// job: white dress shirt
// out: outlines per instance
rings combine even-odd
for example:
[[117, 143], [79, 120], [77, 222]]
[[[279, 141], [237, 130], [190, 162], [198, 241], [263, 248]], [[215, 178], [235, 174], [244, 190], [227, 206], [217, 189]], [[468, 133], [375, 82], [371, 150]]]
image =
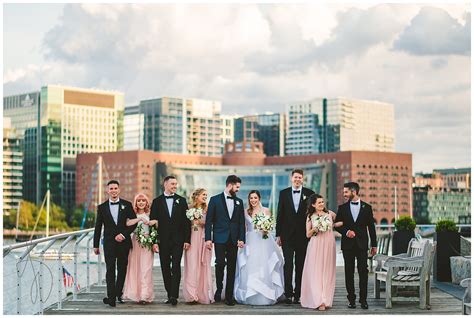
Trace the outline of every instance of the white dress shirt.
[[[168, 211], [171, 218], [172, 215], [172, 210], [174, 199], [175, 198], [165, 198], [166, 203], [168, 208]], [[165, 191], [164, 194], [166, 196], [171, 196], [175, 194], [167, 194]]]
[[[302, 195], [302, 187], [301, 187], [298, 189], [292, 187], [292, 194], [293, 202], [296, 213], [297, 212], [299, 207], [301, 195]], [[298, 193], [294, 193], [293, 191], [301, 191]]]
[[116, 225], [118, 224], [118, 222], [119, 208], [120, 204], [114, 204], [112, 205], [111, 203], [119, 202], [121, 200], [119, 199], [115, 200], [117, 201], [111, 201], [113, 200], [109, 199], [109, 206], [111, 214]]
[[229, 214], [229, 218], [232, 218], [233, 213], [234, 209], [234, 199], [228, 199], [227, 196], [232, 196], [225, 191], [224, 190], [224, 194], [227, 208]]
[[[360, 211], [361, 206], [361, 202], [360, 199], [357, 201], [351, 201], [350, 204], [350, 208], [351, 212], [354, 222], [356, 222]], [[358, 202], [358, 204], [356, 205], [351, 203], [353, 202]]]

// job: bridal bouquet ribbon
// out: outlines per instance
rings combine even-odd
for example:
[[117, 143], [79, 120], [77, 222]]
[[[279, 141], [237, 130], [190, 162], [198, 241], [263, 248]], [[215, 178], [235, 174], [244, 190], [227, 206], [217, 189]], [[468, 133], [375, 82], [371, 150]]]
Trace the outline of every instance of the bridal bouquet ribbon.
[[274, 225], [274, 221], [272, 216], [266, 215], [263, 213], [259, 213], [254, 216], [254, 217], [252, 221], [256, 230], [261, 231], [263, 235], [262, 236], [263, 240], [268, 238], [268, 233], [273, 230]]
[[153, 244], [157, 244], [158, 238], [157, 231], [155, 227], [153, 226], [149, 227], [149, 231], [146, 231], [143, 226], [143, 222], [139, 222], [136, 229], [135, 236], [137, 241], [142, 248], [146, 248], [150, 250], [152, 250]]
[[324, 215], [318, 216], [319, 215], [312, 216], [311, 220], [312, 224], [312, 227], [318, 229], [318, 232], [325, 232], [332, 228], [332, 225], [329, 213]]
[[[203, 215], [203, 210], [200, 208], [191, 208], [186, 211], [186, 216], [190, 221], [198, 220], [202, 219]], [[196, 231], [198, 230], [199, 226], [200, 225], [193, 224], [193, 230]]]

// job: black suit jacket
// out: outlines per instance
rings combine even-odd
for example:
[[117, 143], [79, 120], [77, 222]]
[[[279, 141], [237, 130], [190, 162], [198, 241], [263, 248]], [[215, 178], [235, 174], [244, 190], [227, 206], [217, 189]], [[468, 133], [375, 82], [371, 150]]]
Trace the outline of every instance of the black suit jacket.
[[234, 208], [232, 218], [229, 218], [229, 215], [226, 202], [225, 194], [223, 193], [211, 197], [206, 217], [205, 232], [205, 241], [211, 240], [215, 243], [224, 244], [228, 241], [229, 236], [233, 244], [237, 244], [238, 240], [245, 242], [245, 220], [243, 202], [240, 198], [236, 197], [234, 199]]
[[298, 211], [295, 211], [293, 201], [293, 197], [292, 187], [290, 187], [280, 191], [276, 227], [276, 236], [280, 238], [284, 244], [285, 240], [296, 244], [307, 242], [309, 240], [306, 236], [306, 216], [308, 201], [309, 197], [315, 192], [310, 189], [302, 187], [302, 191], [299, 204]]
[[[350, 203], [349, 201], [339, 206], [335, 222], [343, 221], [343, 226], [335, 229], [342, 235], [341, 244], [341, 249], [344, 250], [352, 249], [356, 247], [360, 249], [368, 249], [368, 238], [367, 228], [370, 235], [370, 239], [371, 247], [377, 247], [375, 224], [371, 205], [361, 200], [360, 202], [361, 206], [356, 222], [353, 219], [350, 208]], [[351, 239], [346, 236], [347, 230], [351, 230], [356, 233], [356, 237]]]
[[150, 220], [158, 220], [158, 237], [160, 241], [160, 245], [170, 246], [175, 244], [182, 245], [185, 243], [190, 243], [191, 231], [191, 221], [186, 216], [186, 212], [188, 208], [188, 205], [185, 198], [176, 194], [174, 195], [171, 218], [170, 216], [166, 202], [165, 196], [162, 194], [153, 200], [151, 207]]
[[119, 208], [118, 221], [116, 225], [111, 214], [108, 200], [99, 205], [97, 211], [96, 222], [94, 234], [94, 248], [99, 248], [99, 244], [101, 235], [102, 225], [104, 225], [104, 244], [115, 242], [115, 237], [119, 234], [124, 235], [125, 239], [121, 244], [129, 248], [132, 246], [130, 236], [136, 226], [126, 227], [126, 219], [133, 219], [137, 217], [133, 210], [132, 203], [126, 200], [120, 199]]

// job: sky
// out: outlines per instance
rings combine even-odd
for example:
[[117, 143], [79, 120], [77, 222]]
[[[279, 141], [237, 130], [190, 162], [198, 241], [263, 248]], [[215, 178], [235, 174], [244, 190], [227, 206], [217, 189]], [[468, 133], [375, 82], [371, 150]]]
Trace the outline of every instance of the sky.
[[471, 117], [470, 107], [471, 85], [471, 10], [469, 4], [386, 4], [382, 3], [360, 4], [251, 4], [3, 4], [3, 50], [4, 64], [3, 85], [4, 95], [35, 91], [45, 84], [55, 84], [120, 91], [124, 93], [127, 106], [150, 97], [173, 96], [219, 100], [224, 114], [254, 114], [268, 111], [282, 112], [288, 103], [322, 97], [344, 97], [383, 101], [395, 105], [395, 151], [413, 153], [413, 170], [428, 172], [438, 168], [470, 167]]

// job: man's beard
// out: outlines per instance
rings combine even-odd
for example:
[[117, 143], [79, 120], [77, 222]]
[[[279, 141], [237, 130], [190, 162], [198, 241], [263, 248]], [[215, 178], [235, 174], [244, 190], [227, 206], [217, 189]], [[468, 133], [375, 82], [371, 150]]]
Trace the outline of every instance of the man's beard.
[[236, 190], [235, 192], [232, 188], [231, 190], [230, 188], [229, 193], [231, 196], [236, 196], [234, 195], [238, 192]]

